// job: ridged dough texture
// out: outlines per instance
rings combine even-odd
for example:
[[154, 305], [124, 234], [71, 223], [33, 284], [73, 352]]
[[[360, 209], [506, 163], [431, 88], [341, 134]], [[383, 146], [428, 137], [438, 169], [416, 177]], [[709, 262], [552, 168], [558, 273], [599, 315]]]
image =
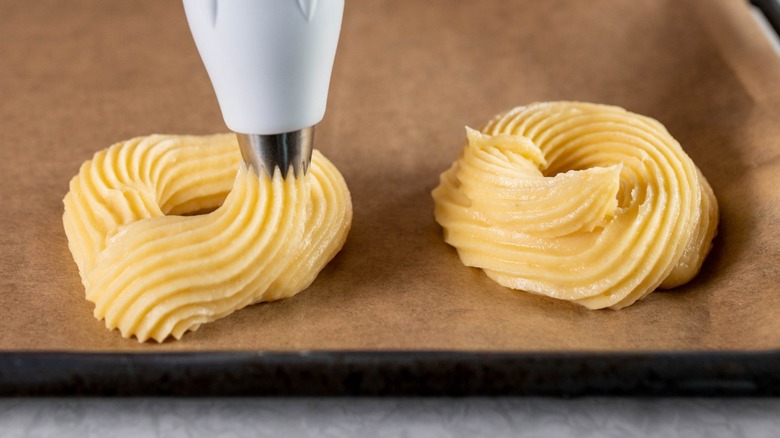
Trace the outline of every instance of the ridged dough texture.
[[344, 180], [334, 165], [315, 149], [307, 176], [282, 178], [278, 171], [271, 177], [264, 172], [259, 176], [242, 162], [236, 139], [232, 133], [209, 136], [178, 136], [156, 135], [131, 139], [103, 150], [82, 165], [79, 174], [71, 180], [69, 193], [64, 197], [64, 228], [86, 292], [86, 298], [95, 304], [94, 317], [104, 320], [109, 329], [118, 328], [124, 338], [134, 336], [141, 342], [151, 338], [160, 342], [171, 336], [177, 339], [188, 331], [254, 303], [292, 296], [308, 287], [323, 268], [343, 246], [351, 224], [352, 210], [350, 195]]
[[455, 247], [464, 265], [483, 269], [487, 276], [503, 286], [580, 304], [588, 308], [625, 308], [658, 288], [671, 288], [687, 282], [698, 273], [716, 234], [718, 218], [717, 202], [710, 185], [679, 144], [658, 121], [612, 106], [574, 102], [547, 102], [518, 107], [491, 120], [481, 131], [467, 129], [467, 143], [457, 161], [441, 175], [439, 186], [433, 192], [436, 221], [443, 227], [446, 242]]

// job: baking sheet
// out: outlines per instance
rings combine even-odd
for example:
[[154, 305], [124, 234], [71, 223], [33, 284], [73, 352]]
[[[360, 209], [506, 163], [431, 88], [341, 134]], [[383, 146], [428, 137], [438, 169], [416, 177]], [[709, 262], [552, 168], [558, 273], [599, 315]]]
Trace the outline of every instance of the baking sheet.
[[[780, 62], [752, 20], [747, 3], [735, 0], [641, 1], [412, 1], [368, 0], [347, 3], [326, 116], [316, 130], [316, 146], [341, 168], [353, 195], [354, 222], [347, 244], [309, 289], [291, 299], [249, 307], [173, 342], [140, 344], [105, 329], [86, 300], [61, 226], [62, 202], [69, 180], [94, 152], [120, 140], [153, 133], [205, 134], [226, 131], [211, 87], [193, 43], [179, 2], [40, 1], [27, 4], [5, 0], [0, 1], [0, 187], [4, 204], [0, 211], [0, 360], [56, 351], [74, 355], [132, 358], [136, 354], [219, 352], [300, 354], [307, 351], [381, 353], [449, 352], [529, 355], [582, 354], [653, 354], [657, 352], [719, 354], [776, 352], [780, 346], [778, 280], [780, 276], [779, 204]], [[654, 293], [640, 303], [620, 311], [596, 311], [499, 287], [478, 270], [464, 267], [433, 221], [431, 191], [462, 145], [465, 125], [478, 127], [495, 114], [521, 104], [548, 100], [580, 100], [613, 104], [654, 117], [666, 125], [711, 182], [721, 207], [721, 225], [713, 251], [696, 280], [673, 291]]]

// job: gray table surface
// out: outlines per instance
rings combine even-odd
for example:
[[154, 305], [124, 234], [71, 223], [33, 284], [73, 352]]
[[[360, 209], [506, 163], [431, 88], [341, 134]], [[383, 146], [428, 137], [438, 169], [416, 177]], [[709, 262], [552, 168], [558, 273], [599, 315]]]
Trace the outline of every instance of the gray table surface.
[[0, 399], [0, 436], [9, 437], [210, 437], [570, 437], [780, 437], [780, 399], [628, 398], [585, 398], [567, 399], [529, 398], [443, 398], [431, 399], [409, 398], [284, 398], [172, 399], [133, 398], [123, 399]]

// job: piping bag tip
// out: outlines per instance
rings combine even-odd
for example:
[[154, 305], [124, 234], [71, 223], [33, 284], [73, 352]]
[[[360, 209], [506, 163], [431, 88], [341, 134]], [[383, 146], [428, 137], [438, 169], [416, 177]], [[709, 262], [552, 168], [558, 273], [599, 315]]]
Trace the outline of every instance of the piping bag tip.
[[243, 160], [259, 174], [264, 171], [272, 178], [275, 167], [280, 169], [282, 177], [286, 178], [291, 169], [295, 177], [302, 176], [306, 174], [310, 165], [313, 147], [314, 126], [278, 134], [252, 134], [236, 133]]

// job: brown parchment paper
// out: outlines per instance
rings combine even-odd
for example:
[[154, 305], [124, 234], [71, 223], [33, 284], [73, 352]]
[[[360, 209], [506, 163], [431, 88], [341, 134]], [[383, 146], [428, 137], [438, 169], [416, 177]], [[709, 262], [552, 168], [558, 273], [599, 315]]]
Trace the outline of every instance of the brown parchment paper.
[[[325, 120], [317, 127], [316, 145], [341, 168], [354, 196], [354, 224], [345, 248], [306, 291], [288, 300], [249, 307], [173, 342], [140, 344], [106, 328], [93, 317], [68, 249], [61, 222], [62, 198], [82, 162], [116, 141], [153, 133], [203, 134], [226, 131], [212, 89], [195, 48], [179, 1], [0, 1], [0, 350], [135, 351], [267, 350], [401, 350], [532, 351], [764, 350], [780, 348], [780, 214], [780, 61], [752, 19], [747, 2], [736, 0], [612, 0], [348, 1]], [[560, 99], [616, 104], [661, 120], [690, 154], [714, 186], [721, 208], [720, 234], [700, 276], [674, 291], [656, 293], [624, 311], [595, 311], [499, 287], [478, 270], [463, 267], [454, 250], [443, 242], [429, 194], [462, 145], [465, 125], [479, 127], [493, 115], [520, 104]]]

